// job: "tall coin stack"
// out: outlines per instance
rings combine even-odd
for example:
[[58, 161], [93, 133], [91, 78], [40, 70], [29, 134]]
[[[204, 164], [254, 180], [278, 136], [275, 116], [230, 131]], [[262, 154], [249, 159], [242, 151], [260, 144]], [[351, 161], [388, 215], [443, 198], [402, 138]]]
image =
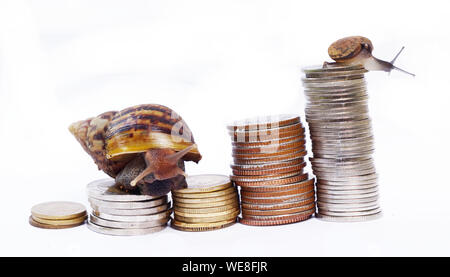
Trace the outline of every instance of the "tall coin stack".
[[116, 188], [113, 179], [102, 179], [90, 183], [87, 187], [89, 202], [93, 210], [89, 217], [88, 224], [88, 228], [96, 232], [109, 235], [127, 236], [136, 235], [142, 235], [160, 231], [166, 227], [172, 213], [171, 204], [168, 200], [167, 195], [159, 197], [143, 195], [128, 194]]
[[306, 154], [305, 145], [305, 133], [299, 116], [293, 115], [278, 115], [254, 118], [237, 121], [227, 127], [232, 140], [232, 149], [233, 159], [231, 180], [240, 187], [242, 216], [239, 221], [244, 224], [257, 226], [278, 225], [292, 223], [306, 220], [315, 212], [314, 179], [309, 179], [308, 173], [304, 173], [305, 162], [303, 158]]
[[372, 155], [374, 151], [374, 144], [368, 108], [368, 97], [364, 75], [367, 71], [362, 66], [356, 65], [343, 65], [329, 64], [322, 67], [313, 67], [304, 69], [305, 76], [303, 82], [307, 98], [306, 117], [309, 127], [312, 144], [313, 159], [311, 158], [312, 168], [317, 180], [317, 217], [329, 221], [361, 221], [378, 218], [381, 214], [378, 198], [377, 176]]
[[238, 193], [228, 176], [222, 175], [205, 174], [203, 175], [191, 175], [186, 178], [187, 188], [172, 191], [172, 196], [174, 204], [174, 220], [170, 223], [173, 228], [183, 231], [207, 231], [219, 229], [230, 226], [235, 223], [240, 212], [239, 205]]

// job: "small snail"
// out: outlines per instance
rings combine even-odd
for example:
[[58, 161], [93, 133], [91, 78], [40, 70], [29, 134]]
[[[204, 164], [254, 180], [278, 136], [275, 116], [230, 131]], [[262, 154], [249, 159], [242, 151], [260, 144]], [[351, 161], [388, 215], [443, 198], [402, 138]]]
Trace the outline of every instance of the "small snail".
[[114, 111], [102, 113], [96, 117], [74, 123], [70, 125], [69, 129], [85, 150], [93, 159], [99, 169], [115, 179], [117, 186], [123, 190], [156, 196], [166, 194], [171, 190], [186, 187], [184, 168], [184, 161], [193, 161], [199, 163], [201, 156], [189, 128], [179, 115], [165, 106], [152, 104], [146, 104], [131, 107], [118, 112]]
[[359, 64], [363, 65], [365, 69], [370, 70], [378, 70], [390, 72], [393, 68], [394, 69], [401, 71], [410, 75], [415, 76], [415, 75], [397, 67], [393, 65], [393, 64], [404, 48], [403, 46], [401, 49], [391, 62], [384, 61], [376, 58], [372, 56], [373, 47], [372, 42], [368, 39], [364, 37], [360, 36], [352, 36], [340, 39], [331, 44], [328, 49], [328, 53], [330, 57], [338, 63], [353, 64]]

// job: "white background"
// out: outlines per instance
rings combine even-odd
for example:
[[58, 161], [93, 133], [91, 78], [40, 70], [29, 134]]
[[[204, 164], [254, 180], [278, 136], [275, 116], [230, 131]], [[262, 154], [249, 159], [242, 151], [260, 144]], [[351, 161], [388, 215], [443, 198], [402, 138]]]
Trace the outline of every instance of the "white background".
[[[449, 131], [450, 85], [449, 71], [450, 19], [447, 1], [242, 1], [125, 1], [1, 0], [0, 5], [0, 183], [2, 187], [0, 203], [0, 256], [80, 256], [115, 255], [138, 256], [345, 256], [450, 255]], [[190, 163], [187, 167], [188, 174], [209, 173], [230, 174], [231, 148], [225, 125], [229, 121], [250, 116], [284, 113], [297, 113], [303, 116], [305, 99], [300, 78], [302, 67], [327, 61], [327, 47], [335, 40], [348, 35], [364, 35], [372, 40], [377, 58], [390, 60], [403, 45], [407, 47], [395, 64], [416, 74], [415, 78], [399, 72], [371, 72], [367, 74], [371, 113], [376, 141], [376, 159], [384, 218], [364, 223], [329, 223], [314, 219], [301, 223], [275, 227], [253, 227], [237, 224], [227, 229], [203, 233], [180, 232], [169, 228], [157, 234], [135, 237], [110, 237], [91, 232], [84, 226], [67, 230], [42, 230], [29, 226], [28, 221], [31, 206], [42, 201], [67, 200], [87, 203], [85, 187], [88, 182], [104, 177], [66, 128], [70, 123], [110, 110], [119, 110], [135, 104], [156, 103], [168, 106], [180, 114], [190, 126], [204, 159], [198, 164]]]

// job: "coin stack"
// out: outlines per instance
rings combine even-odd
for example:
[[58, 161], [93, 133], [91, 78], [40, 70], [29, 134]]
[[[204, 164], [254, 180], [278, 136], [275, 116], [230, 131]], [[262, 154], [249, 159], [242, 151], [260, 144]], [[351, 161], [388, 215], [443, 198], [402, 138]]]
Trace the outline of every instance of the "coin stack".
[[75, 227], [84, 224], [87, 217], [86, 208], [81, 204], [73, 202], [59, 201], [53, 202], [47, 202], [39, 204], [32, 207], [31, 211], [31, 215], [29, 218], [29, 222], [32, 226], [41, 228], [46, 229], [63, 229]]
[[231, 180], [240, 187], [242, 216], [239, 221], [244, 224], [257, 226], [278, 225], [292, 223], [306, 220], [315, 212], [314, 179], [309, 178], [308, 173], [303, 173], [306, 165], [304, 158], [306, 154], [305, 145], [305, 131], [298, 115], [277, 115], [263, 117], [251, 118], [235, 122], [227, 127], [232, 140], [232, 149], [233, 159]]
[[367, 71], [361, 65], [343, 65], [330, 64], [322, 66], [304, 69], [305, 77], [303, 81], [307, 98], [306, 117], [309, 127], [312, 143], [313, 158], [311, 158], [312, 168], [317, 180], [317, 217], [329, 221], [361, 221], [378, 218], [381, 214], [378, 198], [377, 176], [372, 155], [374, 151], [374, 144], [368, 108], [368, 97], [364, 75]]
[[174, 204], [174, 219], [171, 224], [173, 228], [184, 231], [206, 231], [220, 229], [234, 224], [240, 212], [239, 207], [239, 199], [237, 190], [230, 180], [228, 176], [220, 175], [207, 174], [203, 175], [194, 175], [186, 177], [187, 188], [171, 192]]
[[88, 224], [88, 228], [96, 232], [109, 235], [127, 236], [136, 235], [142, 235], [160, 231], [166, 227], [172, 211], [171, 204], [168, 200], [168, 196], [166, 195], [159, 197], [144, 195], [129, 194], [120, 190], [114, 186], [114, 179], [102, 179], [90, 183], [87, 187], [88, 196], [90, 204], [93, 210], [89, 217]]

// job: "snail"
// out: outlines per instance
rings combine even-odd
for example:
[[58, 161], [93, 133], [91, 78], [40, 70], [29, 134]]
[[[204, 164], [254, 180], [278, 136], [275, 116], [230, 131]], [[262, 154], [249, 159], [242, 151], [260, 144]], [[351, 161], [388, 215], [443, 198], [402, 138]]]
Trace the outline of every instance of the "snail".
[[372, 42], [367, 38], [360, 36], [353, 36], [340, 39], [331, 44], [328, 49], [328, 54], [336, 63], [349, 64], [362, 64], [366, 70], [378, 70], [390, 72], [393, 69], [395, 69], [413, 76], [415, 75], [393, 65], [395, 61], [403, 50], [403, 46], [391, 62], [383, 61], [372, 56], [373, 46]]
[[69, 126], [69, 130], [75, 137], [84, 149], [93, 159], [99, 169], [115, 179], [116, 187], [126, 191], [157, 196], [166, 194], [170, 191], [186, 187], [184, 161], [193, 161], [197, 163], [202, 159], [189, 128], [182, 118], [172, 110], [165, 106], [153, 104], [145, 104], [131, 107], [120, 111], [111, 111], [103, 113], [95, 117], [73, 123]]

